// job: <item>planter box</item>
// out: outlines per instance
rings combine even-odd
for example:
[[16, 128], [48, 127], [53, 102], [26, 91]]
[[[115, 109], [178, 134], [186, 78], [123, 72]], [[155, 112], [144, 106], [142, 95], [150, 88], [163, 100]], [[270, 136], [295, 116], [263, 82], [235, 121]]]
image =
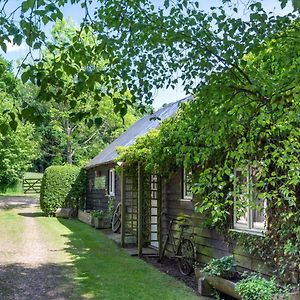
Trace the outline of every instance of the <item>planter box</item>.
[[[300, 300], [300, 291], [296, 291], [298, 292], [293, 292], [288, 295], [289, 299], [288, 297], [288, 300]], [[281, 295], [274, 297], [274, 300], [287, 300], [287, 296], [285, 295]]]
[[79, 210], [78, 213], [78, 219], [83, 222], [87, 224], [92, 226], [92, 223], [93, 219], [90, 212], [88, 211]]
[[94, 218], [94, 216], [92, 222], [94, 227], [97, 229], [106, 229], [111, 228], [111, 224], [110, 220], [104, 219], [102, 219]]
[[70, 208], [58, 208], [55, 213], [55, 216], [58, 218], [71, 218], [75, 216], [76, 215], [76, 211], [74, 209]]
[[240, 300], [241, 298], [237, 292], [235, 290], [236, 283], [235, 283], [231, 281], [220, 277], [214, 276], [206, 276], [205, 278], [209, 284], [219, 291], [225, 294]]
[[[217, 290], [225, 294], [240, 300], [241, 299], [243, 299], [241, 297], [235, 290], [236, 283], [226, 279], [220, 277], [214, 276], [207, 276], [203, 277], [198, 278], [198, 290], [201, 296], [209, 296], [211, 293], [211, 287], [215, 288]], [[273, 300], [300, 300], [300, 291], [296, 291], [298, 292], [293, 292], [288, 295], [280, 295], [274, 296]]]

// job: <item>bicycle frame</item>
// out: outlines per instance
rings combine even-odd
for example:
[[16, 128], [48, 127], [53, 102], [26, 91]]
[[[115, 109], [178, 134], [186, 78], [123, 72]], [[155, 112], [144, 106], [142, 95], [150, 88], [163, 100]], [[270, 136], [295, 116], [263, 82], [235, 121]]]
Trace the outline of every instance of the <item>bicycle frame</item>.
[[165, 240], [165, 245], [161, 256], [163, 257], [166, 249], [165, 249], [168, 243], [171, 244], [174, 258], [182, 258], [178, 254], [180, 242], [182, 240], [183, 234], [183, 228], [181, 225], [180, 228], [181, 228], [180, 233], [177, 244], [176, 241], [174, 237], [172, 229], [175, 222], [175, 221], [176, 220], [172, 219], [169, 224], [169, 228], [166, 241]]

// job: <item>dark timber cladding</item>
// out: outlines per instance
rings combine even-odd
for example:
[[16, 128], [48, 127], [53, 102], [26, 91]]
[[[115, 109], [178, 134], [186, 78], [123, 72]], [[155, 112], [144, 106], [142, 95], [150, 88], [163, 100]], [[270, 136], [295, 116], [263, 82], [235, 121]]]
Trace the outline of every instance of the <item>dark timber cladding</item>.
[[[203, 264], [207, 264], [212, 258], [218, 258], [233, 254], [237, 262], [240, 269], [247, 270], [252, 270], [260, 272], [264, 274], [270, 274], [270, 269], [264, 266], [262, 262], [252, 257], [244, 250], [234, 244], [228, 244], [225, 239], [224, 236], [215, 230], [208, 229], [205, 225], [205, 216], [195, 213], [193, 200], [187, 199], [182, 199], [182, 170], [178, 170], [171, 178], [164, 180], [162, 192], [162, 211], [165, 212], [162, 219], [162, 230], [163, 234], [166, 234], [168, 229], [168, 219], [175, 219], [181, 216], [186, 216], [191, 225], [190, 230], [193, 235], [193, 241], [196, 247], [197, 261]], [[175, 226], [174, 231], [177, 231]]]

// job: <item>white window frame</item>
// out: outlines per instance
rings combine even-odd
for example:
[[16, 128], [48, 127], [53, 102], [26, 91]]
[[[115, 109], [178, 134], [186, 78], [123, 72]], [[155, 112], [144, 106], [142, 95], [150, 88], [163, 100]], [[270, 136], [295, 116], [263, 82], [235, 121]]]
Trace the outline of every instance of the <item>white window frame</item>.
[[186, 188], [187, 180], [187, 176], [192, 174], [192, 172], [191, 171], [187, 171], [184, 167], [183, 170], [183, 176], [182, 180], [183, 190], [183, 200], [191, 200], [193, 199], [193, 195], [192, 193], [188, 193], [188, 192]]
[[115, 184], [116, 180], [115, 175], [115, 169], [110, 169], [109, 172], [109, 181], [108, 179], [109, 184], [109, 188], [108, 192], [109, 196], [115, 196]]
[[240, 194], [237, 194], [237, 178], [238, 180], [237, 172], [241, 172], [244, 170], [240, 169], [236, 169], [234, 172], [234, 179], [235, 177], [234, 186], [234, 212], [233, 229], [241, 231], [257, 233], [263, 233], [267, 230], [266, 229], [267, 220], [266, 215], [267, 202], [268, 201], [264, 200], [264, 213], [265, 215], [264, 222], [254, 222], [253, 219], [253, 215], [254, 209], [250, 207], [250, 203], [253, 202], [254, 197], [255, 197], [257, 192], [253, 191], [252, 184], [252, 180], [251, 176], [252, 172], [252, 167], [248, 167], [247, 170], [247, 187], [246, 194], [248, 194], [248, 202], [246, 214], [247, 214], [247, 222], [246, 224], [242, 224], [238, 222], [237, 217], [237, 201], [239, 201]]

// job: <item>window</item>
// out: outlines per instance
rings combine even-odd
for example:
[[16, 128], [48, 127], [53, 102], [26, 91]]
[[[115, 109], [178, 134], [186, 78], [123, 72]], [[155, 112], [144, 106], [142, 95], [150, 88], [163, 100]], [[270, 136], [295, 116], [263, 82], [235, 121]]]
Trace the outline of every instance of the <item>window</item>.
[[106, 188], [106, 176], [102, 175], [100, 171], [95, 171], [94, 182], [94, 189], [97, 190], [102, 190]]
[[256, 181], [259, 170], [259, 168], [249, 167], [245, 170], [240, 170], [242, 169], [235, 170], [234, 201], [234, 228], [236, 229], [248, 231], [255, 231], [260, 232], [265, 230], [266, 226], [266, 207], [267, 203], [265, 199], [258, 198], [258, 193], [254, 186]]
[[115, 171], [114, 169], [110, 169], [109, 172], [109, 195], [111, 196], [115, 196]]
[[192, 199], [193, 195], [191, 189], [191, 178], [192, 172], [185, 169], [183, 169], [183, 182], [182, 180], [183, 186], [183, 199]]

